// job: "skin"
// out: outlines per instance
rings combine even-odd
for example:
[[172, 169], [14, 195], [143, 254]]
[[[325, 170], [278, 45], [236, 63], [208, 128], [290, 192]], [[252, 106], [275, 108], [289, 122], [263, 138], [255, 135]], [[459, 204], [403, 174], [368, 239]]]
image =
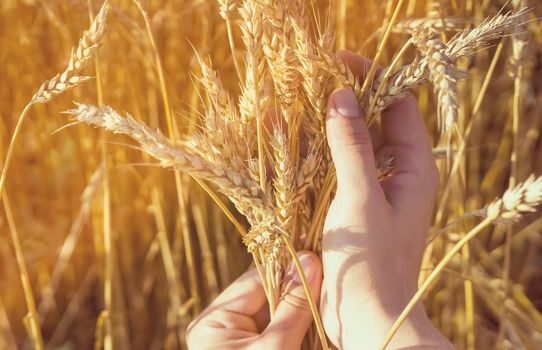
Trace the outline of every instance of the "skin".
[[[326, 125], [328, 141], [337, 175], [337, 191], [326, 218], [322, 244], [322, 265], [314, 253], [302, 252], [299, 256], [316, 300], [320, 299], [322, 319], [327, 336], [335, 346], [341, 349], [377, 349], [395, 320], [415, 292], [424, 247], [439, 183], [439, 175], [432, 153], [432, 146], [420, 112], [413, 97], [408, 97], [388, 109], [382, 116], [381, 121], [368, 129], [354, 93], [346, 88], [333, 91], [329, 99]], [[289, 266], [284, 280], [288, 286], [274, 316], [270, 321], [264, 293], [256, 272], [250, 270], [233, 283], [189, 326], [187, 339], [189, 348], [196, 349], [299, 349], [312, 320], [304, 292], [293, 267]], [[403, 324], [390, 345], [389, 349], [453, 349], [453, 347], [431, 323], [422, 306], [418, 305]], [[340, 52], [340, 56], [361, 80], [371, 65], [369, 60], [349, 52]], [[394, 156], [394, 170], [390, 176], [378, 182], [374, 157], [380, 153]]]

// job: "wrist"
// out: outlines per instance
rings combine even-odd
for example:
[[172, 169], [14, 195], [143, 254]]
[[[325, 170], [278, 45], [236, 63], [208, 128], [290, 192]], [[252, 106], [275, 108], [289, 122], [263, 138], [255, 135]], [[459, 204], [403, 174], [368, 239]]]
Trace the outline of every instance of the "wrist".
[[[367, 349], [379, 349], [391, 328], [403, 309], [398, 309], [395, 303], [392, 305], [384, 306], [384, 305], [368, 307], [362, 313], [352, 312], [346, 317], [342, 323], [342, 340], [340, 346], [342, 350], [358, 349], [362, 348]], [[449, 342], [432, 323], [425, 311], [422, 305], [418, 304], [410, 313], [392, 339], [387, 349], [418, 348], [445, 349], [453, 349], [453, 347]]]

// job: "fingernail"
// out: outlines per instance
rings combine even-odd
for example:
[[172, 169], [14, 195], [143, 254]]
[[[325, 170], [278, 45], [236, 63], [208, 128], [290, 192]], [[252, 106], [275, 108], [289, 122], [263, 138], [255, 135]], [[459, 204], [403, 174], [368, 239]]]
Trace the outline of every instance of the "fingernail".
[[350, 89], [344, 89], [336, 90], [333, 95], [334, 101], [334, 106], [333, 106], [337, 113], [344, 117], [349, 118], [355, 118], [360, 117], [360, 109], [357, 97], [354, 92]]
[[[302, 269], [307, 280], [310, 283], [315, 279], [318, 273], [318, 264], [315, 260], [315, 257], [311, 254], [302, 254], [298, 256]], [[294, 274], [293, 281], [299, 284], [303, 283], [302, 282], [301, 278], [296, 269]]]

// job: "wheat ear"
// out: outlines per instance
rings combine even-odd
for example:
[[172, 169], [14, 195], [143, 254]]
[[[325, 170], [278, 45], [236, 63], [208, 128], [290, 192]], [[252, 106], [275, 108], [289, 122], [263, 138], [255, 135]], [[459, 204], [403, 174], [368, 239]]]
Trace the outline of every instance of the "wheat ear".
[[79, 41], [77, 48], [73, 49], [71, 55], [67, 68], [61, 73], [56, 75], [52, 78], [41, 85], [38, 91], [31, 99], [31, 103], [46, 103], [56, 96], [68, 90], [81, 84], [91, 78], [77, 75], [95, 57], [100, 44], [100, 40], [105, 30], [107, 16], [109, 9], [108, 0], [106, 0], [101, 9], [93, 21], [89, 29], [83, 33], [82, 37]]
[[[518, 20], [528, 13], [530, 9], [524, 8], [521, 10], [498, 15], [488, 19], [472, 29], [465, 29], [452, 38], [446, 45], [444, 55], [454, 62], [462, 57], [471, 56], [480, 50], [488, 47], [491, 42], [510, 32], [518, 26]], [[428, 66], [429, 64], [427, 58], [417, 58], [410, 64], [402, 67], [395, 76], [391, 78], [385, 86], [380, 95], [371, 98], [377, 98], [376, 107], [374, 113], [380, 113], [392, 103], [408, 94], [409, 90], [417, 86], [425, 84], [429, 78]], [[365, 104], [369, 99], [361, 96], [360, 103], [366, 109]], [[372, 86], [376, 87], [380, 85], [377, 78], [377, 82]], [[459, 76], [461, 72], [455, 71], [452, 75], [454, 74]], [[369, 92], [373, 95], [375, 90]]]
[[[246, 75], [241, 94], [239, 106], [242, 121], [248, 123], [255, 119], [256, 123], [256, 140], [258, 152], [258, 176], [261, 189], [265, 190], [266, 186], [265, 165], [264, 140], [263, 125], [263, 110], [262, 106], [264, 66], [262, 58], [262, 49], [261, 40], [263, 33], [262, 22], [263, 24], [262, 15], [259, 7], [251, 1], [245, 0], [239, 10], [243, 23], [241, 26], [242, 34], [242, 38], [246, 48]], [[249, 140], [249, 144], [254, 143]]]
[[274, 182], [277, 219], [283, 230], [292, 236], [291, 225], [295, 210], [293, 203], [293, 198], [295, 194], [294, 184], [295, 172], [289, 152], [286, 135], [280, 128], [276, 128], [272, 142], [275, 160], [274, 165], [275, 173]]
[[72, 52], [68, 66], [64, 72], [43, 83], [23, 110], [20, 115], [10, 141], [4, 164], [0, 178], [0, 197], [3, 191], [8, 171], [13, 155], [14, 147], [24, 121], [28, 112], [33, 105], [37, 103], [46, 103], [56, 96], [68, 90], [81, 84], [90, 78], [78, 75], [81, 69], [91, 61], [95, 56], [100, 43], [100, 40], [105, 30], [106, 21], [109, 8], [109, 0], [105, 0], [98, 14], [87, 31], [83, 35], [79, 42], [78, 47]]
[[446, 131], [451, 130], [453, 123], [457, 122], [458, 114], [457, 81], [454, 75], [455, 70], [455, 64], [446, 54], [446, 45], [439, 39], [433, 36], [428, 30], [423, 29], [413, 31], [413, 42], [418, 49], [424, 56], [427, 61], [431, 80], [433, 84], [435, 92], [438, 98], [438, 125], [441, 130]]
[[204, 123], [202, 129], [202, 136], [196, 136], [195, 140], [200, 144], [207, 155], [217, 161], [232, 167], [237, 171], [243, 171], [246, 167], [245, 161], [250, 158], [250, 148], [247, 143], [250, 134], [253, 128], [253, 122], [243, 123], [240, 118], [234, 101], [230, 94], [223, 85], [216, 71], [199, 59], [200, 67], [202, 72], [200, 80], [205, 89], [208, 99], [208, 104], [204, 116]]
[[267, 195], [262, 191], [257, 182], [240, 173], [228, 169], [219, 164], [210, 161], [204, 158], [194, 149], [186, 143], [181, 143], [174, 145], [159, 131], [151, 129], [144, 124], [136, 121], [129, 115], [123, 117], [108, 106], [101, 108], [92, 105], [82, 104], [77, 104], [76, 108], [68, 111], [74, 120], [117, 133], [126, 135], [138, 142], [144, 151], [159, 161], [162, 167], [171, 168], [189, 173], [196, 178], [208, 181], [213, 184], [232, 201], [241, 214], [245, 215], [252, 226], [250, 231], [243, 238], [249, 252], [255, 252], [258, 248], [262, 251], [269, 262], [276, 264], [282, 245], [280, 234], [277, 230], [273, 208]]
[[397, 23], [392, 30], [395, 33], [403, 33], [410, 34], [414, 31], [420, 28], [423, 28], [430, 31], [435, 34], [440, 33], [443, 31], [448, 32], [456, 32], [460, 30], [465, 23], [465, 19], [461, 18], [451, 17], [447, 17], [444, 22], [441, 18], [420, 18], [408, 19]]
[[239, 173], [225, 168], [201, 157], [198, 153], [185, 143], [174, 145], [159, 131], [151, 129], [144, 124], [136, 121], [129, 115], [123, 117], [108, 106], [101, 108], [86, 104], [77, 104], [76, 108], [68, 111], [74, 120], [117, 133], [127, 135], [138, 142], [144, 151], [159, 161], [161, 166], [184, 171], [194, 176], [213, 183], [218, 189], [232, 200], [240, 212], [254, 222], [272, 215], [272, 210], [265, 196], [254, 181]]

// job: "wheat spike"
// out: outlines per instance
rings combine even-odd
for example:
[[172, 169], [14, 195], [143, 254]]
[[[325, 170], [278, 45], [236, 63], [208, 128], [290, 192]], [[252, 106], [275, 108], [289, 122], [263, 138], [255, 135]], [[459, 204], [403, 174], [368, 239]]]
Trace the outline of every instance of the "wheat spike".
[[521, 20], [530, 10], [527, 8], [523, 8], [515, 12], [509, 12], [505, 14], [499, 14], [491, 18], [487, 19], [479, 25], [470, 30], [466, 29], [459, 33], [449, 41], [446, 54], [454, 60], [466, 56], [470, 56], [481, 49], [489, 46], [491, 42], [500, 38], [505, 34], [513, 31]]
[[294, 17], [299, 17], [297, 14], [302, 10], [296, 6], [297, 1], [287, 2], [276, 0], [258, 0], [264, 20], [263, 51], [266, 57], [272, 78], [274, 82], [276, 95], [281, 103], [282, 114], [289, 125], [292, 124], [293, 115], [292, 108], [297, 98], [298, 88], [302, 80], [300, 76], [299, 63], [294, 51], [295, 45], [295, 38], [292, 21]]
[[274, 166], [275, 172], [274, 183], [277, 220], [285, 232], [291, 233], [291, 225], [293, 216], [295, 212], [295, 207], [293, 202], [293, 198], [295, 194], [295, 171], [289, 153], [288, 148], [287, 137], [279, 127], [275, 129], [272, 145], [275, 159]]
[[93, 21], [89, 29], [85, 31], [76, 49], [72, 50], [71, 56], [67, 67], [64, 72], [56, 75], [52, 78], [41, 85], [37, 92], [32, 98], [30, 103], [46, 103], [56, 96], [85, 82], [90, 77], [80, 76], [78, 74], [89, 62], [93, 60], [97, 53], [106, 25], [106, 21], [109, 9], [109, 0], [105, 0], [99, 12]]
[[234, 101], [230, 94], [224, 87], [216, 71], [206, 64], [200, 59], [199, 61], [202, 73], [200, 80], [205, 89], [209, 101], [206, 109], [203, 126], [202, 134], [195, 139], [199, 145], [205, 149], [207, 155], [216, 161], [232, 167], [236, 171], [244, 171], [246, 167], [245, 161], [250, 158], [250, 149], [247, 143], [250, 135], [253, 131], [255, 127], [253, 120], [248, 123], [243, 123], [240, 118]]
[[263, 33], [262, 22], [262, 16], [258, 7], [251, 1], [244, 1], [239, 10], [243, 23], [241, 26], [242, 36], [246, 49], [246, 75], [241, 94], [239, 104], [239, 108], [241, 116], [243, 122], [247, 123], [256, 117], [255, 109], [262, 110], [262, 100], [257, 106], [256, 94], [263, 95], [263, 80], [264, 65], [262, 59], [262, 49], [261, 40]]
[[542, 203], [542, 176], [537, 178], [533, 174], [524, 182], [519, 184], [515, 187], [507, 190], [501, 198], [496, 200], [487, 207], [486, 216], [497, 220], [516, 221], [520, 219], [525, 213], [534, 212], [538, 206]]
[[272, 210], [267, 198], [260, 189], [257, 183], [240, 173], [230, 170], [203, 158], [186, 143], [174, 145], [160, 132], [151, 129], [144, 124], [136, 121], [129, 115], [123, 117], [108, 106], [101, 108], [86, 104], [77, 104], [77, 107], [68, 112], [74, 120], [117, 133], [126, 135], [137, 141], [146, 153], [157, 159], [162, 167], [173, 168], [184, 171], [204, 180], [211, 182], [223, 193], [231, 199], [242, 214], [248, 217], [250, 221], [255, 222], [266, 217], [272, 217]]
[[439, 116], [438, 121], [439, 128], [444, 131], [449, 131], [457, 120], [458, 116], [457, 85], [457, 81], [454, 75], [455, 67], [453, 61], [445, 54], [446, 46], [442, 41], [434, 37], [431, 32], [425, 29], [413, 31], [413, 41], [414, 43], [427, 61], [431, 80], [433, 84], [435, 92], [438, 98], [438, 112]]
[[235, 9], [237, 5], [237, 1], [235, 0], [218, 0], [219, 8], [219, 12], [221, 17], [226, 20], [229, 19], [232, 13]]
[[[493, 40], [500, 38], [506, 33], [510, 32], [517, 27], [517, 20], [527, 14], [530, 9], [524, 8], [521, 10], [498, 15], [486, 20], [479, 25], [472, 29], [466, 29], [454, 36], [446, 45], [444, 55], [454, 62], [459, 58], [472, 55], [481, 49], [487, 48]], [[398, 73], [388, 81], [380, 96], [372, 96], [377, 99], [375, 114], [381, 112], [394, 101], [403, 97], [408, 93], [409, 89], [426, 83], [429, 76], [428, 67], [429, 63], [426, 57], [422, 58], [416, 58], [412, 63], [401, 68]], [[367, 98], [361, 97], [360, 103], [365, 110], [367, 109]], [[378, 79], [373, 85], [375, 89], [379, 86]], [[449, 75], [458, 75], [459, 71]], [[348, 79], [345, 75], [343, 79]], [[376, 93], [373, 90], [371, 94]]]
[[[509, 74], [514, 80], [519, 73], [520, 67], [525, 64], [524, 60], [525, 60], [528, 48], [529, 42], [528, 32], [526, 26], [528, 13], [526, 11], [522, 16], [518, 16], [516, 19], [517, 25], [514, 31], [514, 36], [512, 40], [512, 54], [509, 60]], [[519, 9], [525, 6], [525, 0], [513, 0], [512, 3], [515, 9]]]
[[321, 52], [327, 52], [331, 51], [332, 42], [330, 44], [329, 36], [327, 32], [320, 36], [317, 44], [312, 43], [305, 23], [301, 20], [296, 20], [295, 17], [292, 21], [294, 26], [296, 41], [296, 55], [299, 61], [299, 68], [302, 79], [304, 102], [309, 108], [302, 121], [305, 131], [309, 136], [314, 137], [322, 132], [325, 119], [327, 101], [327, 97], [331, 90], [331, 82], [333, 77], [317, 62], [321, 60], [317, 55]]
[[456, 32], [460, 30], [465, 23], [465, 19], [461, 18], [451, 17], [447, 17], [444, 21], [440, 18], [418, 18], [405, 20], [396, 24], [393, 29], [393, 32], [397, 33], [412, 34], [413, 31], [417, 29], [422, 28], [426, 29], [434, 33], [439, 33], [443, 31], [448, 32]]

